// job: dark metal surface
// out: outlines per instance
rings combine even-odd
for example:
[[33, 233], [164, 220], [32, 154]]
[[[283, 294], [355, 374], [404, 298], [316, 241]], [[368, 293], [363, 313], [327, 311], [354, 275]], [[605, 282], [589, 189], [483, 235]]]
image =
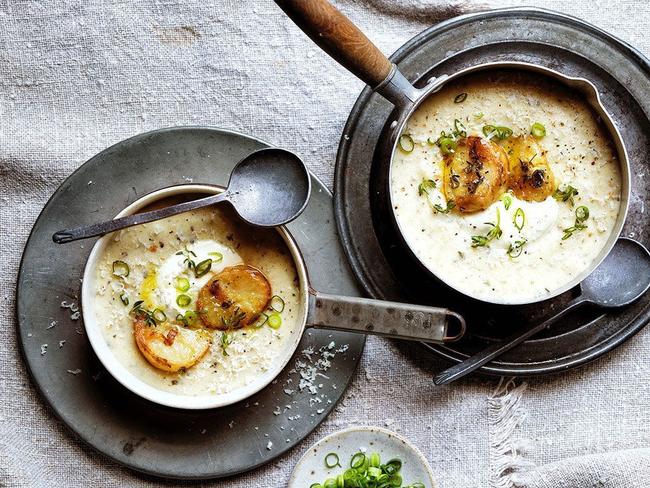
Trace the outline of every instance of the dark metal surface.
[[[602, 31], [574, 18], [539, 9], [520, 8], [498, 10], [457, 17], [426, 30], [404, 45], [392, 57], [406, 76], [420, 86], [428, 79], [482, 63], [511, 60], [543, 65], [568, 75], [586, 77], [598, 87], [603, 103], [621, 132], [628, 149], [632, 176], [632, 193], [627, 222], [621, 235], [633, 237], [648, 246], [650, 223], [643, 211], [648, 198], [648, 179], [644, 178], [650, 158], [650, 100], [646, 97], [650, 86], [650, 63], [632, 48]], [[433, 353], [457, 363], [521, 328], [561, 309], [575, 295], [575, 290], [532, 306], [510, 307], [487, 305], [459, 295], [432, 280], [404, 247], [391, 222], [385, 188], [388, 162], [382, 132], [391, 118], [392, 105], [365, 88], [353, 108], [340, 143], [335, 178], [335, 205], [338, 225], [344, 247], [356, 276], [372, 297], [450, 307], [464, 314], [468, 322], [469, 332], [465, 339], [451, 345], [424, 345]], [[581, 309], [566, 320], [479, 370], [492, 374], [529, 375], [561, 371], [590, 361], [619, 345], [650, 321], [650, 297], [646, 296], [637, 303], [623, 310], [605, 314]]]
[[[158, 406], [136, 396], [124, 388], [103, 369], [84, 335], [81, 319], [71, 320], [71, 309], [61, 307], [62, 301], [78, 304], [82, 272], [93, 242], [82, 242], [59, 246], [52, 243], [51, 236], [56, 229], [110, 218], [139, 197], [161, 187], [189, 182], [225, 185], [234, 163], [253, 151], [269, 145], [262, 141], [233, 132], [207, 128], [188, 127], [155, 131], [134, 137], [105, 150], [84, 164], [65, 181], [48, 202], [35, 224], [25, 249], [17, 283], [17, 330], [25, 361], [35, 384], [61, 420], [90, 445], [120, 463], [145, 473], [176, 478], [203, 478], [227, 476], [248, 470], [269, 461], [295, 446], [327, 416], [343, 393], [358, 363], [365, 342], [362, 335], [329, 331], [309, 331], [302, 339], [297, 351], [313, 346], [315, 350], [333, 341], [338, 345], [348, 344], [348, 351], [336, 355], [318, 396], [326, 395], [321, 404], [310, 405], [311, 395], [306, 391], [289, 396], [284, 391], [287, 379], [291, 377], [294, 390], [298, 381], [295, 373], [288, 373], [295, 363], [293, 358], [274, 383], [246, 400], [225, 408], [202, 411], [187, 411]], [[353, 296], [359, 293], [339, 243], [334, 223], [332, 198], [325, 186], [312, 176], [314, 191], [305, 212], [288, 226], [304, 255], [312, 283], [322, 291]], [[279, 415], [272, 414], [278, 406], [285, 412]], [[42, 344], [48, 344], [45, 354], [41, 354]]]

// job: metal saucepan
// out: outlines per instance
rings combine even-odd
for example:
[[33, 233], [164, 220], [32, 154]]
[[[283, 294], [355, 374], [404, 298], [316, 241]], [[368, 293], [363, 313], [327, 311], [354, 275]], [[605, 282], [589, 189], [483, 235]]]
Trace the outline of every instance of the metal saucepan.
[[[174, 394], [159, 390], [139, 379], [117, 360], [105, 340], [95, 310], [95, 287], [97, 266], [112, 235], [108, 234], [97, 241], [90, 254], [84, 272], [81, 302], [85, 328], [92, 347], [107, 370], [121, 383], [135, 393], [157, 403], [178, 408], [199, 409], [220, 407], [239, 401], [257, 392], [273, 380], [287, 364], [297, 348], [305, 328], [319, 328], [378, 335], [395, 338], [438, 343], [454, 341], [462, 337], [466, 328], [463, 317], [447, 309], [359, 298], [330, 295], [315, 291], [309, 284], [308, 274], [305, 262], [294, 239], [284, 226], [277, 229], [293, 258], [299, 280], [300, 296], [299, 326], [293, 333], [293, 340], [274, 361], [273, 366], [252, 383], [229, 394], [192, 397]], [[133, 214], [155, 203], [169, 198], [189, 195], [197, 198], [222, 192], [223, 188], [205, 185], [180, 185], [159, 190], [144, 196], [124, 209], [117, 217]]]
[[518, 302], [505, 299], [489, 301], [492, 303], [506, 305], [518, 305], [550, 299], [574, 287], [590, 274], [608, 254], [618, 239], [626, 218], [630, 195], [630, 173], [628, 157], [621, 135], [601, 102], [597, 89], [590, 81], [582, 78], [571, 77], [545, 67], [528, 63], [510, 61], [481, 64], [450, 74], [428, 79], [422, 88], [416, 88], [399, 70], [352, 22], [326, 0], [275, 0], [280, 7], [313, 41], [333, 58], [395, 106], [379, 144], [378, 149], [383, 165], [382, 169], [388, 173], [386, 189], [391, 209], [390, 217], [405, 246], [425, 270], [439, 281], [451, 287], [442, 277], [436, 275], [409, 246], [393, 212], [391, 185], [391, 163], [398, 144], [399, 137], [412, 114], [431, 94], [437, 92], [448, 82], [479, 71], [502, 69], [514, 69], [537, 73], [555, 79], [581, 94], [600, 118], [609, 133], [617, 153], [621, 171], [621, 198], [618, 216], [608, 241], [591, 265], [572, 280], [560, 288], [554, 289], [532, 301]]

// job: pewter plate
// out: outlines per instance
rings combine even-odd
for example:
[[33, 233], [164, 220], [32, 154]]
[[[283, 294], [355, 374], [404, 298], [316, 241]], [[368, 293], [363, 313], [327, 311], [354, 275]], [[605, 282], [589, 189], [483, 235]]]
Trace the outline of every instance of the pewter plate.
[[[391, 58], [408, 78], [420, 86], [429, 78], [487, 62], [513, 60], [543, 65], [569, 75], [587, 78], [598, 87], [604, 105], [620, 130], [628, 150], [631, 165], [632, 191], [628, 218], [622, 234], [650, 244], [650, 222], [644, 211], [648, 198], [648, 162], [650, 158], [650, 101], [647, 96], [650, 86], [650, 63], [640, 53], [616, 38], [578, 19], [541, 9], [515, 8], [497, 10], [458, 17], [429, 28], [405, 44]], [[382, 131], [391, 117], [392, 106], [367, 88], [361, 94], [351, 112], [339, 148], [335, 178], [335, 207], [340, 236], [354, 272], [368, 294], [376, 298], [445, 306], [465, 314], [470, 331], [463, 341], [447, 345], [425, 345], [427, 350], [452, 362], [459, 362], [528, 323], [535, 321], [560, 308], [577, 293], [575, 289], [551, 300], [530, 306], [513, 307], [489, 305], [460, 296], [436, 282], [416, 263], [402, 243], [389, 218], [385, 188], [389, 155], [382, 151]], [[524, 376], [562, 371], [588, 362], [615, 348], [641, 329], [650, 319], [650, 295], [646, 294], [639, 302], [621, 311], [603, 314], [593, 310], [583, 310], [482, 368], [483, 373]]]
[[[177, 478], [210, 478], [227, 476], [246, 471], [270, 461], [295, 446], [327, 416], [343, 393], [359, 361], [365, 340], [361, 335], [328, 331], [307, 331], [299, 346], [297, 354], [273, 384], [246, 400], [224, 408], [202, 411], [179, 410], [160, 406], [132, 394], [109, 375], [100, 364], [84, 335], [81, 319], [71, 320], [71, 310], [60, 306], [62, 301], [78, 304], [82, 273], [94, 239], [56, 246], [50, 236], [57, 230], [111, 218], [135, 199], [158, 188], [189, 182], [224, 185], [234, 164], [252, 151], [269, 145], [263, 141], [234, 132], [210, 128], [186, 127], [165, 129], [139, 135], [110, 147], [85, 163], [66, 180], [50, 199], [35, 224], [24, 252], [17, 283], [17, 330], [24, 358], [34, 382], [45, 399], [64, 423], [89, 444], [112, 459], [131, 468], [154, 475]], [[326, 292], [358, 296], [359, 292], [338, 240], [334, 222], [332, 196], [321, 182], [312, 175], [312, 196], [304, 213], [288, 226], [304, 255], [313, 285]], [[300, 351], [312, 346], [316, 350], [333, 341], [337, 346], [347, 344], [348, 349], [334, 357], [325, 382], [316, 395], [303, 391], [288, 395], [284, 390], [296, 390], [300, 378], [291, 370]], [[45, 354], [40, 354], [43, 343], [48, 345]]]

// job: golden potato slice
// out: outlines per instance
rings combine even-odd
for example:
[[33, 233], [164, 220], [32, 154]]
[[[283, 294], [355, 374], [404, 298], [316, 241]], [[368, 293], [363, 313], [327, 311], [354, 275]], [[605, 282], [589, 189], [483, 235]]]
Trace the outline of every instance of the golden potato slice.
[[188, 369], [197, 363], [207, 351], [212, 343], [210, 333], [204, 330], [196, 330], [188, 329], [166, 322], [154, 325], [147, 324], [143, 319], [137, 319], [134, 323], [134, 337], [138, 348], [148, 362], [153, 366], [166, 372], [175, 372], [181, 369]]
[[255, 322], [261, 313], [268, 307], [272, 293], [270, 284], [262, 272], [255, 268], [247, 265], [235, 265], [237, 266], [226, 267], [203, 286], [199, 293], [197, 301], [197, 310], [204, 324], [208, 327], [223, 330], [242, 328]]
[[453, 201], [457, 210], [463, 213], [470, 213], [486, 209], [504, 193], [507, 187], [507, 178], [508, 158], [502, 147], [490, 140], [474, 136], [459, 139], [455, 152], [445, 155], [444, 163], [443, 186], [445, 195], [448, 201]]
[[531, 135], [515, 137], [505, 143], [509, 161], [509, 178], [508, 185], [513, 191], [516, 197], [528, 201], [543, 201], [554, 192], [554, 176], [548, 163], [545, 152], [535, 138]]

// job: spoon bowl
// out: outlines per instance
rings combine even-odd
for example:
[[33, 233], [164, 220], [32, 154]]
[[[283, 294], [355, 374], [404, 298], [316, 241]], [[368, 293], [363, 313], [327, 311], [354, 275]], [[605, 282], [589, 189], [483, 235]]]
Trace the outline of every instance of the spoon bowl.
[[620, 238], [609, 254], [597, 269], [581, 283], [582, 298], [603, 308], [612, 308], [625, 306], [630, 304], [646, 292], [650, 286], [650, 254], [646, 248], [634, 240], [626, 238]]
[[309, 172], [300, 158], [291, 152], [277, 148], [266, 148], [251, 153], [236, 164], [231, 173], [228, 188], [224, 192], [214, 195], [148, 212], [131, 215], [108, 221], [60, 231], [53, 234], [52, 238], [55, 243], [60, 244], [102, 235], [132, 226], [147, 223], [228, 200], [242, 219], [251, 224], [264, 227], [271, 227], [283, 225], [298, 217], [307, 205], [310, 196], [311, 182]]
[[231, 175], [227, 191], [229, 200], [240, 217], [251, 224], [264, 227], [269, 227], [283, 225], [296, 218], [304, 209], [308, 202], [311, 188], [310, 176], [305, 166], [298, 156], [286, 150], [275, 148], [265, 148], [252, 153], [238, 163]]

